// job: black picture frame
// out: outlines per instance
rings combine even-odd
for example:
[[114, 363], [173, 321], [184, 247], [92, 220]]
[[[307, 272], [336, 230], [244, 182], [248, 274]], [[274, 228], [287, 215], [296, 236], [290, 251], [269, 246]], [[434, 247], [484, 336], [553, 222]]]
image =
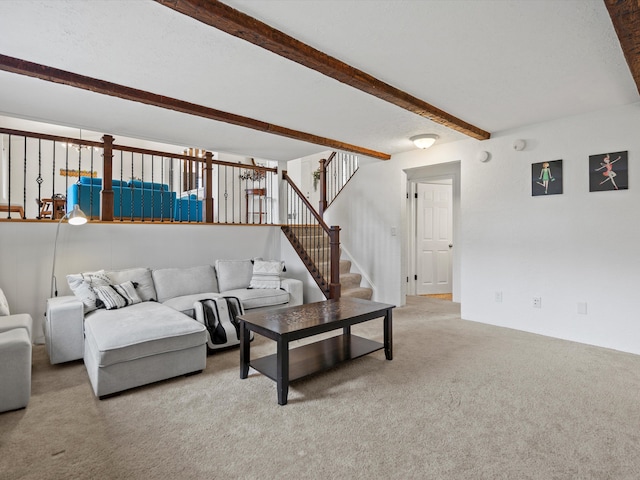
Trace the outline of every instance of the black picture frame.
[[589, 191], [594, 192], [605, 191], [628, 190], [628, 151], [621, 151], [619, 152], [608, 153], [593, 155], [589, 155]]
[[548, 161], [531, 164], [531, 173], [532, 196], [543, 196], [563, 194], [563, 170], [562, 159], [558, 160]]

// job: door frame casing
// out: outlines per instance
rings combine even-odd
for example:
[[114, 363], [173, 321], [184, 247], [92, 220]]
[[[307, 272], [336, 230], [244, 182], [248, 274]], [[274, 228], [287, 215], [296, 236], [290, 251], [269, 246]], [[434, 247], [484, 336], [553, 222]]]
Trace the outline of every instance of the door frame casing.
[[453, 302], [461, 302], [461, 287], [460, 283], [461, 263], [460, 233], [461, 161], [455, 161], [446, 163], [413, 168], [404, 170], [407, 176], [406, 190], [407, 194], [406, 212], [404, 229], [405, 239], [405, 258], [407, 262], [404, 270], [408, 279], [406, 283], [406, 295], [415, 295], [417, 290], [417, 284], [415, 277], [417, 270], [416, 245], [417, 223], [417, 203], [415, 199], [418, 183], [435, 183], [439, 181], [451, 179], [452, 188], [452, 228], [453, 232], [452, 237], [453, 249], [452, 282]]

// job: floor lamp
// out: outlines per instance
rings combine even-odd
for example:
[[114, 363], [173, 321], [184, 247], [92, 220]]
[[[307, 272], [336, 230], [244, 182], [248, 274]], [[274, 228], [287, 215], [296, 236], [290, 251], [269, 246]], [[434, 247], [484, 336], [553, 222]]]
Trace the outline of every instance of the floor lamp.
[[55, 275], [55, 270], [57, 246], [59, 232], [61, 223], [66, 219], [70, 225], [82, 225], [88, 222], [87, 217], [77, 204], [73, 206], [72, 211], [64, 215], [59, 221], [57, 225], [55, 240], [54, 245], [51, 281], [51, 297], [57, 297], [57, 283]]

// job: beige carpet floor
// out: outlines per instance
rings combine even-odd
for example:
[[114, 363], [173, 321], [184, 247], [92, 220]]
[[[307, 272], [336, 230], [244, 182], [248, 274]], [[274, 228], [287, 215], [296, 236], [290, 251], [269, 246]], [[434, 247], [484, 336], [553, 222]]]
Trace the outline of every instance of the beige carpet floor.
[[[93, 395], [82, 362], [49, 366], [43, 346], [35, 346], [31, 403], [25, 410], [0, 414], [0, 479], [485, 479], [640, 479], [640, 357], [623, 353], [461, 320], [456, 303], [413, 296], [406, 307], [394, 309], [394, 360], [386, 361], [381, 351], [292, 384], [288, 406], [277, 405], [275, 383], [253, 371], [247, 380], [239, 380], [238, 349], [211, 355], [203, 374], [164, 381], [99, 402]], [[354, 333], [382, 340], [382, 320], [354, 327]], [[273, 341], [257, 337], [251, 351], [258, 355], [275, 351]]]

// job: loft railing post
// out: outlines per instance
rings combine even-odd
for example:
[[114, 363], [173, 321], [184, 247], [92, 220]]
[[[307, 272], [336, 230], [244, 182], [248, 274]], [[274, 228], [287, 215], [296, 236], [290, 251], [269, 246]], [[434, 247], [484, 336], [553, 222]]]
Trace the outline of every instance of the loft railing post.
[[340, 274], [339, 267], [340, 257], [340, 239], [339, 234], [340, 230], [340, 226], [331, 226], [329, 234], [330, 238], [330, 289], [329, 291], [331, 299], [339, 299], [341, 295]]
[[[101, 196], [101, 221], [113, 221], [114, 215], [114, 192], [112, 186], [113, 168], [112, 170], [113, 150], [113, 144], [114, 138], [110, 135], [106, 134], [102, 136], [103, 144], [103, 174]], [[91, 171], [90, 176], [94, 175]]]
[[320, 192], [319, 213], [322, 218], [327, 207], [327, 196], [326, 173], [326, 159], [322, 159], [319, 161], [320, 165], [319, 167], [320, 173], [319, 183], [320, 185]]
[[205, 223], [214, 223], [214, 213], [213, 190], [213, 156], [212, 152], [208, 151], [205, 154], [205, 166], [204, 170], [205, 180]]
[[280, 201], [278, 202], [279, 208], [279, 215], [280, 223], [288, 225], [292, 223], [293, 217], [290, 215], [292, 212], [290, 208], [290, 201], [287, 183], [286, 181], [287, 171], [283, 169], [280, 176], [276, 172], [276, 178], [280, 177], [280, 180], [278, 183], [278, 197]]

